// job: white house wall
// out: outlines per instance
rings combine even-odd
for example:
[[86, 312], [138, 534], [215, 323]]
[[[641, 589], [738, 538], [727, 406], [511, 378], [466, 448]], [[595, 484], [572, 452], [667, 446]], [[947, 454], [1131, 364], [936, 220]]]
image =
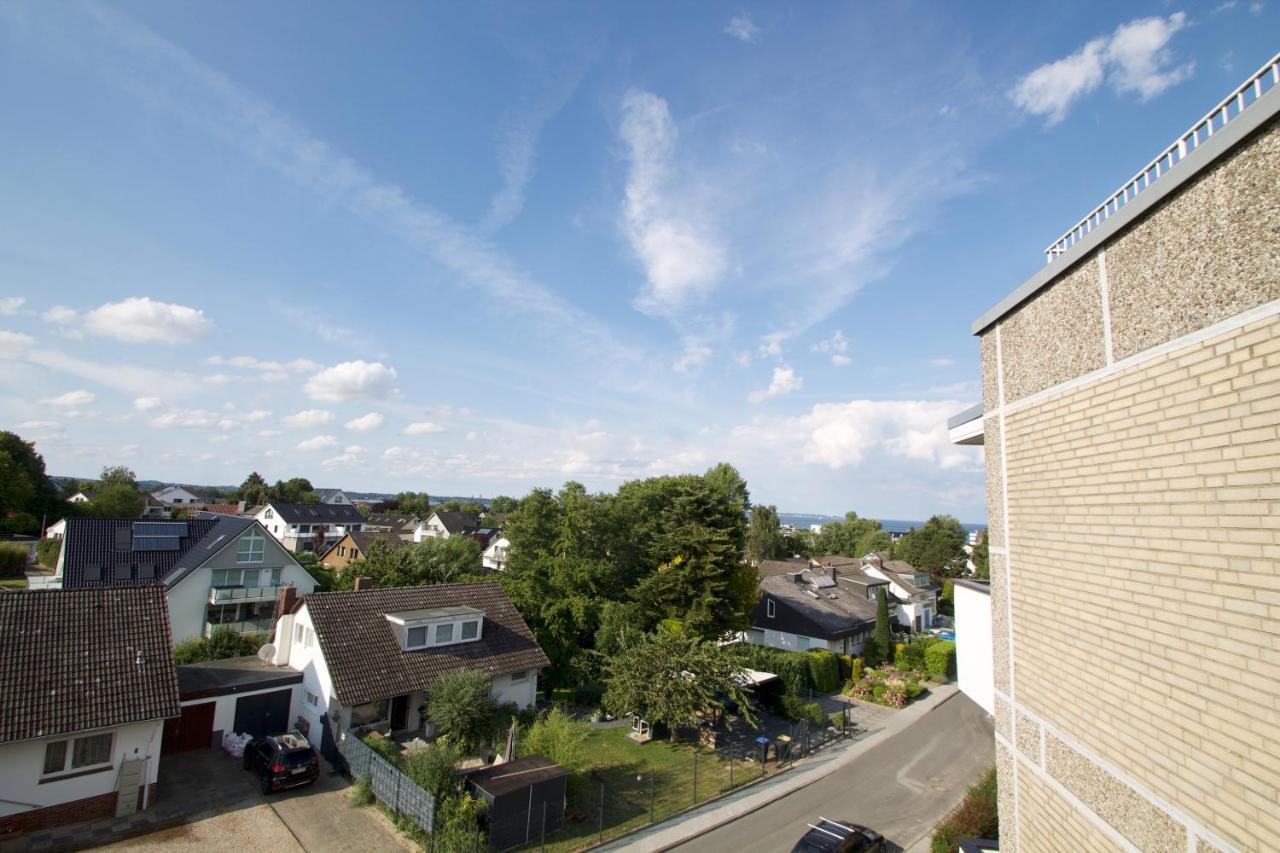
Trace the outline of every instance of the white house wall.
[[537, 693], [538, 670], [531, 670], [525, 681], [512, 683], [510, 675], [498, 675], [493, 678], [491, 690], [491, 695], [500, 704], [514, 703], [522, 710], [535, 704]]
[[[147, 758], [147, 785], [156, 783], [160, 757], [163, 728], [163, 720], [157, 720], [86, 732], [7, 744], [0, 748], [0, 818], [35, 808], [41, 808], [104, 795], [115, 790], [122, 760]], [[71, 739], [78, 735], [98, 734], [113, 731], [112, 766], [101, 771], [40, 784], [47, 742]]]
[[[348, 726], [349, 714], [340, 709], [333, 689], [331, 676], [321, 652], [306, 603], [292, 617], [280, 620], [278, 629], [277, 646], [282, 648], [287, 644], [287, 668], [303, 673], [303, 683], [296, 687], [296, 710], [291, 716], [301, 715], [309, 722], [308, 739], [317, 747], [321, 745], [322, 718], [326, 712], [331, 712], [340, 719], [333, 733], [335, 737]], [[312, 632], [313, 639], [310, 648], [295, 641], [296, 627], [300, 625]], [[310, 705], [306, 700], [307, 691], [320, 697], [319, 708]]]
[[991, 603], [991, 596], [958, 583], [953, 586], [954, 596], [957, 667], [959, 688], [989, 714], [994, 713], [993, 645]]
[[303, 702], [302, 685], [297, 684], [289, 686], [278, 686], [227, 695], [188, 700], [181, 703], [183, 709], [196, 705], [201, 705], [211, 702], [215, 702], [215, 709], [212, 728], [214, 732], [228, 733], [233, 731], [237, 701], [241, 698], [287, 690], [291, 691], [289, 721], [290, 728], [298, 715]]

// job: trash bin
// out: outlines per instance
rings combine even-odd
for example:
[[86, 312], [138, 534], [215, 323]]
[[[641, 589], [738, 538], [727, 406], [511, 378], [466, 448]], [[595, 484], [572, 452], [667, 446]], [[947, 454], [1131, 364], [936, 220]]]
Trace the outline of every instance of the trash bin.
[[758, 760], [763, 768], [766, 764], [768, 756], [768, 751], [771, 741], [767, 736], [758, 736], [755, 740], [757, 745], [756, 750]]
[[792, 738], [787, 735], [780, 735], [776, 738], [775, 755], [775, 759], [778, 764], [784, 763], [791, 758]]

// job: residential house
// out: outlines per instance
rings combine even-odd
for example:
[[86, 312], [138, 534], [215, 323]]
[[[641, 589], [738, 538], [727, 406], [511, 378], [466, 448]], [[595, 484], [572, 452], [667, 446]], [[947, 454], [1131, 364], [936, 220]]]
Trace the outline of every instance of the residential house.
[[172, 517], [173, 510], [171, 506], [159, 500], [152, 495], [148, 494], [143, 496], [141, 511], [139, 517], [148, 520], [166, 520]]
[[990, 581], [970, 579], [956, 579], [952, 581], [955, 615], [956, 658], [959, 689], [990, 714], [994, 713], [993, 647]]
[[450, 511], [434, 512], [428, 519], [419, 523], [413, 532], [413, 542], [419, 542], [428, 538], [448, 538], [452, 536], [469, 534], [479, 529], [481, 525], [479, 519], [475, 516], [467, 513]]
[[414, 531], [422, 520], [416, 515], [400, 513], [372, 513], [364, 517], [364, 530], [378, 529], [390, 531], [406, 541], [414, 541]]
[[253, 517], [288, 550], [295, 553], [307, 552], [322, 553], [349, 532], [357, 532], [364, 529], [364, 518], [354, 506], [348, 503], [340, 504], [296, 504], [272, 503], [261, 507]]
[[76, 492], [66, 500], [71, 503], [90, 503], [91, 499], [83, 492]]
[[313, 490], [323, 504], [335, 505], [354, 504], [345, 494], [342, 489], [336, 488], [318, 488]]
[[374, 541], [382, 540], [392, 549], [402, 548], [408, 543], [392, 531], [379, 529], [360, 531], [346, 534], [327, 549], [320, 557], [321, 564], [340, 572], [353, 562], [365, 558]]
[[65, 534], [67, 520], [63, 518], [47, 526], [44, 533], [44, 538], [53, 539], [62, 539]]
[[492, 678], [492, 696], [499, 702], [527, 709], [535, 702], [539, 671], [550, 663], [519, 614], [498, 583], [460, 583], [416, 587], [317, 593], [299, 599], [281, 618], [276, 631], [276, 663], [303, 673], [304, 700], [301, 710], [311, 741], [318, 745], [353, 727], [382, 726], [396, 733], [432, 729], [422, 713], [433, 682], [444, 674], [462, 670], [481, 671]]
[[305, 594], [313, 591], [316, 582], [279, 543], [251, 518], [223, 517], [172, 522], [148, 522], [123, 519], [70, 518], [53, 580], [65, 589], [150, 585], [162, 587], [167, 593], [169, 621], [175, 643], [210, 634], [215, 628], [226, 627], [241, 633], [267, 632], [274, 626], [276, 602], [283, 586]]
[[179, 486], [171, 485], [152, 493], [151, 496], [164, 505], [177, 508], [184, 508], [193, 507], [202, 502], [200, 498], [187, 490]]
[[164, 591], [156, 585], [69, 590], [31, 591], [0, 596], [0, 807], [0, 837], [79, 821], [133, 814], [155, 803], [163, 721], [179, 715], [179, 698]]
[[889, 581], [889, 592], [898, 601], [897, 618], [900, 624], [915, 632], [920, 632], [932, 627], [934, 618], [938, 611], [937, 604], [938, 586], [934, 584], [928, 572], [917, 569], [907, 562], [889, 559], [886, 553], [867, 554], [861, 560], [861, 569], [867, 575]]
[[[1275, 850], [1280, 848], [1280, 757], [1276, 737], [1280, 696], [1280, 527], [1277, 523], [1280, 440], [1280, 55], [1272, 58], [1167, 147], [1152, 147], [1153, 159], [1046, 249], [1047, 264], [976, 320], [971, 328], [980, 341], [983, 406], [949, 427], [954, 441], [984, 445], [991, 584], [995, 737], [1000, 837], [1028, 850]], [[1076, 168], [1087, 168], [1113, 140], [1096, 133]]]
[[751, 613], [751, 628], [743, 634], [746, 641], [787, 650], [825, 649], [843, 654], [859, 654], [874, 630], [877, 605], [862, 592], [838, 584], [834, 570], [806, 569], [761, 577], [759, 601]]
[[246, 501], [239, 501], [235, 503], [206, 503], [199, 507], [199, 517], [224, 515], [233, 516], [242, 515], [246, 514]]
[[509, 557], [510, 541], [504, 536], [499, 535], [490, 540], [482, 555], [482, 564], [483, 568], [494, 571], [505, 571]]

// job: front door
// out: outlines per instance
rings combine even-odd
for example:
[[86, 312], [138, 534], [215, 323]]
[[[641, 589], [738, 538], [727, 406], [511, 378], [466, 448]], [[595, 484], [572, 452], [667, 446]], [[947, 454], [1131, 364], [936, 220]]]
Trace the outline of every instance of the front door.
[[391, 704], [390, 717], [390, 726], [393, 731], [407, 729], [407, 725], [408, 695], [393, 697]]

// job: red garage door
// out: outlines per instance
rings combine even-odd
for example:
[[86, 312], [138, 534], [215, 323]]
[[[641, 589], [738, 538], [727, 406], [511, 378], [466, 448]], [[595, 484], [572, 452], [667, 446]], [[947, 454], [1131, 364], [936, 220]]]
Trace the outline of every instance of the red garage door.
[[212, 735], [215, 707], [216, 702], [210, 702], [184, 706], [180, 717], [165, 721], [162, 744], [162, 755], [188, 751], [210, 747]]

